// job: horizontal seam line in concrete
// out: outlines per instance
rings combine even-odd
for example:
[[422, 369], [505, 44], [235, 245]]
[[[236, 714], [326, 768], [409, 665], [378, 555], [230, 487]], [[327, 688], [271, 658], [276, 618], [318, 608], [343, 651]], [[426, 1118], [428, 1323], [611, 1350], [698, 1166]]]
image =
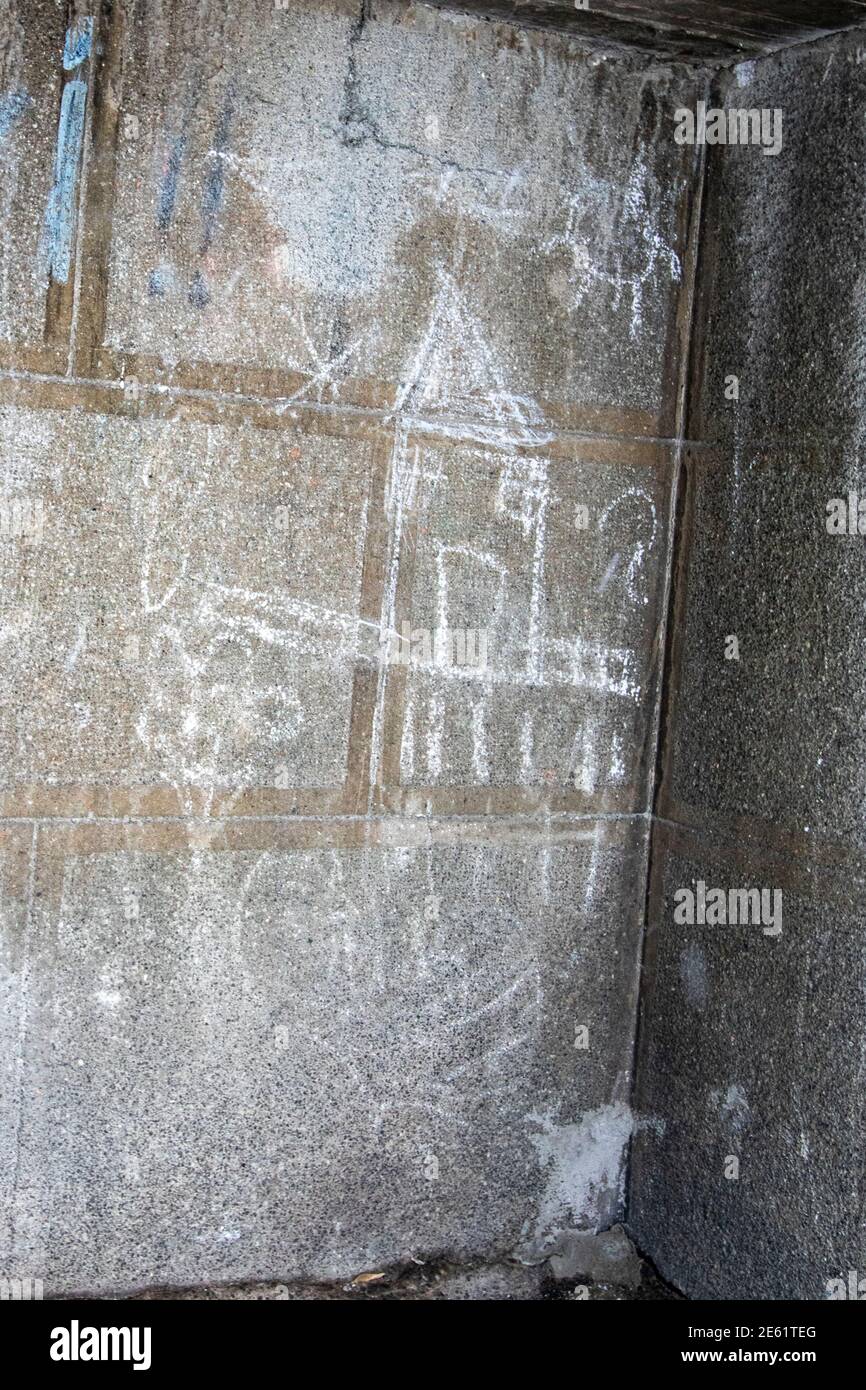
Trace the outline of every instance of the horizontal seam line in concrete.
[[649, 812], [642, 811], [615, 813], [553, 812], [447, 813], [432, 815], [398, 812], [382, 815], [348, 814], [344, 815], [236, 814], [209, 817], [176, 815], [152, 816], [0, 816], [0, 825], [15, 824], [53, 826], [67, 824], [79, 825], [164, 823], [227, 826], [236, 823], [336, 823], [355, 822], [398, 823], [402, 821], [436, 824], [458, 821], [483, 824], [490, 821], [547, 825], [553, 822], [587, 823], [649, 820]]
[[[825, 453], [829, 444], [843, 444], [851, 441], [850, 430], [829, 434], [810, 434], [800, 430], [793, 430], [787, 433], [769, 434], [759, 434], [736, 441], [733, 436], [718, 436], [697, 441], [684, 438], [683, 445], [687, 448], [697, 447], [717, 454], [719, 463], [728, 461], [737, 450], [754, 455], [753, 464], [770, 466], [779, 462], [802, 464], [810, 453], [820, 449]], [[772, 453], [775, 457], [765, 459], [759, 455]], [[783, 450], [785, 454], [784, 459], [778, 457]]]
[[[471, 435], [474, 429], [484, 428], [514, 436], [523, 435], [527, 444], [542, 444], [548, 440], [565, 437], [593, 440], [607, 440], [652, 445], [676, 446], [682, 444], [695, 449], [718, 447], [715, 443], [698, 440], [680, 440], [669, 437], [562, 428], [551, 422], [534, 424], [515, 421], [505, 422], [491, 416], [456, 417], [431, 415], [404, 410], [358, 406], [342, 403], [308, 401], [291, 397], [265, 396], [143, 381], [136, 377], [141, 394], [154, 393], [180, 398], [203, 399], [220, 404], [251, 404], [285, 414], [290, 409], [361, 419], [369, 419], [389, 423], [402, 420], [435, 432], [439, 428]], [[124, 378], [91, 378], [8, 369], [0, 369], [0, 381], [17, 380], [73, 387], [108, 389], [122, 392], [125, 384]], [[136, 416], [130, 412], [128, 419], [135, 420]], [[39, 409], [51, 408], [40, 404]]]
[[719, 857], [727, 858], [732, 854], [755, 860], [773, 860], [796, 865], [801, 871], [812, 866], [839, 869], [847, 865], [854, 867], [866, 860], [866, 847], [854, 841], [844, 842], [814, 838], [812, 858], [805, 864], [802, 852], [789, 842], [799, 832], [780, 825], [775, 825], [754, 817], [749, 818], [761, 838], [743, 839], [742, 834], [728, 826], [709, 823], [703, 825], [653, 814], [650, 818], [654, 825], [671, 830], [685, 832], [703, 845], [710, 847]]

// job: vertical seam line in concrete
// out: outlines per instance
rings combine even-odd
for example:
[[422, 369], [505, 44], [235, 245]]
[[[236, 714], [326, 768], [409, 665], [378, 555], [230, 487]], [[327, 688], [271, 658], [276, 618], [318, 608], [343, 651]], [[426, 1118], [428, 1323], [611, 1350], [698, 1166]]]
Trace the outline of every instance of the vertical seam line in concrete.
[[[666, 743], [665, 732], [668, 717], [674, 613], [677, 598], [675, 575], [682, 557], [683, 457], [687, 442], [690, 403], [689, 392], [695, 324], [695, 308], [704, 236], [704, 216], [707, 176], [706, 146], [696, 144], [692, 180], [693, 193], [688, 226], [682, 290], [683, 319], [679, 335], [673, 459], [668, 521], [668, 536], [657, 660], [659, 664], [650, 746], [652, 770], [648, 794], [644, 890], [636, 969], [635, 1022], [632, 1046], [630, 1100], [633, 1111], [636, 1098], [641, 1041], [649, 918], [655, 832], [655, 813], [661, 782]], [[624, 1176], [624, 1214], [626, 1221], [630, 1215], [633, 1133], [629, 1143]], [[706, 86], [711, 85], [712, 77], [708, 74]]]
[[[406, 423], [398, 417], [394, 422], [391, 456], [385, 478], [383, 502], [386, 518], [385, 564], [379, 626], [380, 644], [384, 634], [389, 634], [392, 628], [402, 535], [402, 504], [398, 505], [403, 485], [403, 465], [409, 434]], [[367, 804], [367, 817], [372, 816], [379, 780], [387, 687], [388, 663], [380, 660], [378, 670], [369, 755], [369, 780]]]
[[18, 1017], [17, 1076], [16, 1080], [17, 1112], [15, 1120], [14, 1155], [12, 1177], [9, 1187], [9, 1225], [13, 1258], [18, 1259], [17, 1242], [17, 1230], [18, 1196], [21, 1171], [22, 1132], [24, 1120], [24, 1100], [26, 1047], [30, 1007], [30, 955], [33, 932], [33, 920], [36, 868], [39, 834], [39, 824], [34, 822], [32, 828], [28, 861], [26, 911], [21, 948], [21, 980], [19, 1013]]

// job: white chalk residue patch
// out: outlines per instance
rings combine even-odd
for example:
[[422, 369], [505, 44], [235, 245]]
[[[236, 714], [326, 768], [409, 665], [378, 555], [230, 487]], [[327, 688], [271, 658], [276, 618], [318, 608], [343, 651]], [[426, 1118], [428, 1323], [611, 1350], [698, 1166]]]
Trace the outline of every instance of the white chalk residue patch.
[[649, 1129], [659, 1136], [664, 1134], [665, 1122], [657, 1117], [636, 1115], [624, 1102], [614, 1102], [587, 1113], [575, 1124], [558, 1125], [551, 1110], [544, 1113], [531, 1112], [526, 1118], [542, 1132], [529, 1135], [546, 1175], [546, 1184], [540, 1199], [536, 1223], [519, 1256], [531, 1260], [541, 1257], [551, 1241], [565, 1228], [603, 1229], [614, 1219], [624, 1199], [625, 1162], [628, 1143], [634, 1133]]
[[634, 1128], [634, 1118], [629, 1107], [623, 1103], [613, 1103], [587, 1113], [575, 1124], [557, 1125], [550, 1114], [531, 1113], [527, 1118], [542, 1129], [540, 1133], [529, 1135], [541, 1165], [546, 1170], [547, 1180], [539, 1205], [535, 1234], [536, 1241], [552, 1236], [565, 1226], [598, 1227], [607, 1221], [612, 1209], [621, 1201], [626, 1148]]
[[739, 1134], [751, 1121], [751, 1110], [743, 1087], [736, 1083], [730, 1085], [724, 1095], [718, 1090], [710, 1091], [710, 1107], [718, 1108], [723, 1120], [734, 1135]]

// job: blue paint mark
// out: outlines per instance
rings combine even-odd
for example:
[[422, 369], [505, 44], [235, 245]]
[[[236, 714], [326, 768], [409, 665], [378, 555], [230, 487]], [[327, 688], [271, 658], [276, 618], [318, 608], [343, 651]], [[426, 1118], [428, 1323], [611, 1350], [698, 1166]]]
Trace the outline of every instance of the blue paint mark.
[[204, 309], [210, 301], [210, 292], [206, 282], [200, 271], [196, 271], [191, 282], [188, 294], [189, 303], [198, 309]]
[[170, 147], [165, 167], [157, 205], [156, 220], [159, 231], [167, 231], [171, 224], [177, 197], [180, 172], [187, 144], [187, 137], [182, 134], [175, 137]]
[[68, 71], [75, 69], [90, 56], [92, 49], [93, 17], [84, 17], [67, 30], [63, 55], [63, 68]]
[[0, 94], [0, 142], [4, 141], [14, 125], [32, 104], [32, 99], [24, 89], [20, 89]]
[[234, 91], [230, 86], [225, 100], [214, 137], [210, 168], [205, 181], [202, 203], [202, 216], [203, 234], [200, 254], [204, 254], [210, 249], [218, 228], [218, 221], [224, 198], [225, 172], [223, 155], [227, 147], [230, 128], [234, 110]]
[[54, 167], [54, 179], [46, 210], [41, 249], [44, 264], [54, 280], [66, 284], [69, 275], [79, 161], [82, 148], [87, 91], [87, 83], [74, 79], [66, 84], [63, 91]]

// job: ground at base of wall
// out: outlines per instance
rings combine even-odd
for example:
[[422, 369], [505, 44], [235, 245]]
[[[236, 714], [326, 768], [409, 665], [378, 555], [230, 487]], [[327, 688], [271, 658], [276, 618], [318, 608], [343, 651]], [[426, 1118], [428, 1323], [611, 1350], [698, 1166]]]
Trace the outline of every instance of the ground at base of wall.
[[358, 1300], [417, 1301], [639, 1301], [680, 1299], [682, 1295], [664, 1283], [650, 1262], [636, 1251], [621, 1226], [594, 1236], [575, 1233], [576, 1240], [567, 1254], [574, 1271], [561, 1278], [563, 1257], [534, 1266], [508, 1262], [456, 1266], [443, 1261], [397, 1266], [388, 1270], [366, 1272], [343, 1284], [281, 1283], [255, 1283], [175, 1289], [161, 1288], [113, 1296], [115, 1300], [146, 1301], [346, 1301]]

